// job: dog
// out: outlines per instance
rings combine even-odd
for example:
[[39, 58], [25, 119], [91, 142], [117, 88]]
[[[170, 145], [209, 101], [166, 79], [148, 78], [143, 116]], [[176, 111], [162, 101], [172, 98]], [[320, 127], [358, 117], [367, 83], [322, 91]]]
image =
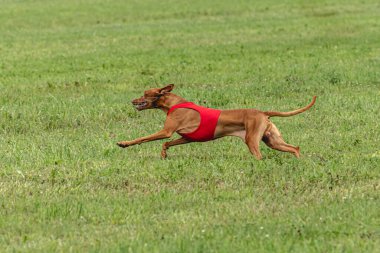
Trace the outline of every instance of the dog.
[[278, 129], [269, 119], [271, 117], [289, 117], [304, 112], [313, 106], [316, 100], [316, 96], [314, 96], [310, 104], [302, 108], [290, 112], [263, 111], [251, 109], [219, 110], [198, 106], [171, 92], [174, 87], [173, 83], [161, 88], [153, 88], [145, 91], [143, 96], [132, 101], [132, 103], [138, 111], [149, 109], [159, 109], [167, 114], [163, 129], [153, 134], [130, 141], [121, 141], [116, 144], [123, 148], [146, 142], [169, 138], [176, 132], [182, 137], [162, 144], [161, 157], [165, 159], [169, 148], [176, 145], [180, 145], [192, 142], [203, 142], [217, 139], [226, 136], [235, 136], [240, 138], [245, 142], [251, 152], [258, 160], [263, 159], [259, 149], [260, 140], [271, 148], [277, 150], [291, 153], [298, 158], [300, 157], [300, 148], [286, 143], [283, 139]]

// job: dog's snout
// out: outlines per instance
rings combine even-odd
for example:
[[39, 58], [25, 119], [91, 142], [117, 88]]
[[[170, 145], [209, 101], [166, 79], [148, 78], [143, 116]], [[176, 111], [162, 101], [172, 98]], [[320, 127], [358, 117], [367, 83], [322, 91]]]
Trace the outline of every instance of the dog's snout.
[[132, 104], [137, 104], [143, 101], [141, 100], [143, 99], [142, 96], [141, 98], [138, 98], [131, 101]]

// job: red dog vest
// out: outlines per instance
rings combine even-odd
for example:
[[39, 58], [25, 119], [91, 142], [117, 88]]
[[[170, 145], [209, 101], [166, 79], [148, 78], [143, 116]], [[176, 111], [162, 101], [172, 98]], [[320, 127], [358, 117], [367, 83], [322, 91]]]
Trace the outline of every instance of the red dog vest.
[[215, 130], [221, 111], [219, 110], [204, 107], [196, 105], [191, 102], [187, 102], [175, 105], [170, 108], [167, 114], [168, 115], [176, 109], [180, 108], [184, 108], [191, 109], [197, 111], [200, 115], [200, 123], [197, 129], [191, 133], [181, 134], [180, 135], [187, 139], [192, 141], [201, 142], [208, 141], [214, 139], [214, 134]]

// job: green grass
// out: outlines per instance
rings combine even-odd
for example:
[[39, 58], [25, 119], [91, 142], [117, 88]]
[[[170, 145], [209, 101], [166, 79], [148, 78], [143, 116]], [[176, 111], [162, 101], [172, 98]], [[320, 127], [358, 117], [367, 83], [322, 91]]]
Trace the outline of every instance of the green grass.
[[[0, 0], [0, 252], [9, 252], [307, 252], [380, 252], [380, 120], [380, 3], [374, 0], [362, 1], [213, 1], [113, 1], [58, 1]], [[160, 160], [161, 140], [122, 150], [115, 145], [116, 141], [133, 139], [157, 131], [162, 127], [165, 116], [162, 112], [150, 110], [137, 113], [129, 102], [148, 88], [161, 86], [168, 83], [177, 84], [174, 92], [194, 102], [217, 108], [258, 108], [264, 110], [291, 110], [307, 104], [314, 94], [318, 96], [317, 103], [310, 111], [292, 118], [273, 118], [288, 143], [301, 146], [302, 159], [261, 146], [263, 161], [256, 161], [242, 142], [232, 137], [206, 143], [196, 143], [170, 148], [166, 161]]]

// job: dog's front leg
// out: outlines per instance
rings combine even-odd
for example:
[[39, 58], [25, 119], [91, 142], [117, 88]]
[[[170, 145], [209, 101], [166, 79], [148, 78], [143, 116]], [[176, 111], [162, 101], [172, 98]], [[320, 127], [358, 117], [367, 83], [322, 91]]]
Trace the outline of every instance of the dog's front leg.
[[140, 144], [146, 142], [158, 140], [166, 138], [170, 138], [172, 136], [172, 132], [168, 130], [164, 129], [154, 134], [139, 138], [136, 139], [131, 141], [122, 141], [117, 143], [117, 145], [123, 148], [125, 148], [133, 145]]
[[170, 117], [167, 117], [166, 122], [165, 120], [164, 128], [156, 133], [130, 141], [122, 141], [117, 143], [117, 145], [123, 148], [125, 148], [133, 145], [140, 144], [146, 142], [158, 140], [168, 138], [170, 138], [174, 132], [178, 129], [178, 121]]

